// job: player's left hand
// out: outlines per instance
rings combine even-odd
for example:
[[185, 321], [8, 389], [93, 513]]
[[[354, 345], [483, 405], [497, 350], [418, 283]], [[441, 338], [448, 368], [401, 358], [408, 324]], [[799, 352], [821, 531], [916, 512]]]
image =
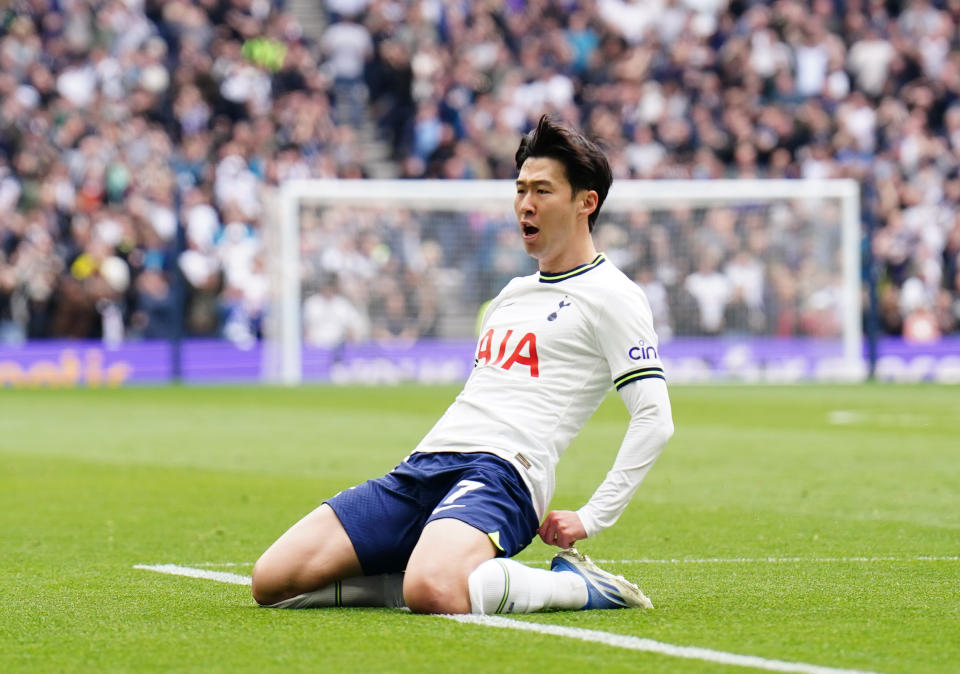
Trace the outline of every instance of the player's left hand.
[[561, 548], [568, 548], [573, 546], [576, 541], [584, 539], [588, 536], [578, 515], [575, 511], [550, 511], [539, 528], [538, 533], [543, 541], [549, 545], [555, 545]]

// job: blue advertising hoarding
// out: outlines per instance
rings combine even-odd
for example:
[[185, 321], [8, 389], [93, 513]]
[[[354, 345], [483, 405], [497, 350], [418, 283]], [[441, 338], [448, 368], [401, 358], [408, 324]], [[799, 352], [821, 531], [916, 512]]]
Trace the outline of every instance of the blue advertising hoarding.
[[[726, 381], [782, 383], [848, 380], [850, 373], [843, 371], [840, 346], [835, 342], [806, 339], [722, 339], [682, 338], [660, 344], [660, 354], [671, 383]], [[37, 341], [14, 346], [0, 346], [0, 387], [109, 387], [168, 383], [174, 374], [171, 346], [165, 341], [130, 342], [110, 348], [98, 341]], [[303, 381], [340, 384], [457, 383], [464, 381], [473, 366], [475, 343], [471, 340], [422, 340], [411, 343], [381, 343], [347, 344], [335, 350], [305, 348], [302, 355]], [[960, 338], [947, 338], [925, 345], [908, 344], [898, 339], [880, 340], [875, 378], [882, 381], [930, 381], [960, 384]], [[186, 384], [253, 383], [263, 381], [263, 349], [259, 343], [245, 349], [223, 340], [187, 340], [181, 344], [181, 381]]]

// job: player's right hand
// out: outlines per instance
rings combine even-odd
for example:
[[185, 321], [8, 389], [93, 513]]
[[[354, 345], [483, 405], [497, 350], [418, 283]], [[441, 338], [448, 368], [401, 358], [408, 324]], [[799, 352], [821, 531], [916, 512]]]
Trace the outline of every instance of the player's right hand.
[[568, 548], [573, 546], [575, 542], [586, 538], [587, 534], [578, 514], [573, 511], [550, 511], [537, 531], [544, 543], [562, 548]]

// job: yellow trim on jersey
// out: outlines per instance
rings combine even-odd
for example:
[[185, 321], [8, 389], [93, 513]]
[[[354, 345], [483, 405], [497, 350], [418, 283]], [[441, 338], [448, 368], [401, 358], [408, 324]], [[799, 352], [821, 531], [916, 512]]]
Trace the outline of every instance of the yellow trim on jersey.
[[568, 271], [555, 274], [540, 273], [539, 281], [542, 283], [555, 283], [580, 275], [589, 271], [601, 264], [607, 259], [600, 252], [595, 259], [589, 263], [576, 267]]
[[663, 369], [657, 366], [651, 366], [631, 371], [624, 374], [613, 381], [617, 391], [631, 382], [652, 378], [656, 378], [665, 380]]

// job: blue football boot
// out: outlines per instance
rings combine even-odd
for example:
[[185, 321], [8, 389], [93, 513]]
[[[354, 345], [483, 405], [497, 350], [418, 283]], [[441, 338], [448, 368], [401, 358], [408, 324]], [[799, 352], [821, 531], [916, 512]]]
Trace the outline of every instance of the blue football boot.
[[570, 572], [578, 574], [584, 579], [588, 592], [588, 600], [582, 609], [607, 609], [641, 607], [646, 608], [653, 608], [653, 604], [639, 589], [636, 585], [628, 581], [622, 576], [612, 574], [601, 569], [592, 562], [588, 556], [579, 553], [574, 547], [560, 551], [552, 560], [551, 570], [557, 572]]

